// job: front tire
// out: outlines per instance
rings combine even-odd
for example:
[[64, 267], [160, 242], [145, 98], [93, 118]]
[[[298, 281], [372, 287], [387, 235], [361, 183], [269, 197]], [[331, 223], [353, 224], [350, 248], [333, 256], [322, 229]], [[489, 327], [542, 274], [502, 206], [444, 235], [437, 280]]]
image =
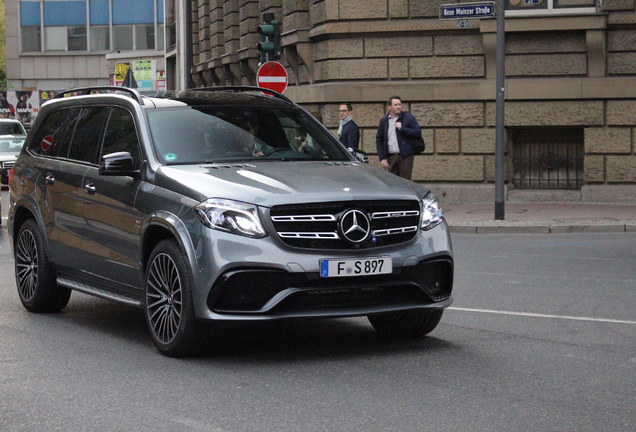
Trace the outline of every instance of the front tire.
[[54, 273], [45, 250], [43, 236], [35, 220], [29, 219], [22, 226], [18, 234], [15, 245], [15, 271], [16, 283], [20, 299], [25, 308], [32, 312], [57, 312], [63, 309], [69, 302], [71, 290], [56, 284]]
[[443, 309], [427, 309], [423, 310], [417, 310], [368, 316], [369, 321], [376, 331], [382, 335], [393, 339], [397, 339], [419, 337], [425, 336], [434, 330], [440, 321], [444, 311]]
[[147, 324], [152, 336], [154, 344], [162, 354], [172, 357], [179, 357], [195, 355], [201, 352], [207, 341], [208, 334], [203, 324], [195, 318], [192, 296], [192, 277], [185, 259], [180, 249], [174, 240], [168, 239], [160, 242], [153, 251], [148, 262], [145, 280], [145, 313]]

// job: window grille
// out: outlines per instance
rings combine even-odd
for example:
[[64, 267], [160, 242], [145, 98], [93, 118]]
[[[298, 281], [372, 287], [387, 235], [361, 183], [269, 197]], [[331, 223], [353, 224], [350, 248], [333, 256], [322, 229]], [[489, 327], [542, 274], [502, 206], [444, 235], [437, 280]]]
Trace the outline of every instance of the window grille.
[[520, 189], [566, 189], [573, 190], [580, 189], [583, 184], [584, 128], [564, 128], [518, 128], [512, 129], [513, 166], [513, 185]]

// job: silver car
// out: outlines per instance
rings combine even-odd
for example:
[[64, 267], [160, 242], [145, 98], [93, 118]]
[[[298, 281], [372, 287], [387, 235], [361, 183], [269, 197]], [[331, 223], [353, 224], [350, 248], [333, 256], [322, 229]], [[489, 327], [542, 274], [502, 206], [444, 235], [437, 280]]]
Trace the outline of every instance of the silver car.
[[9, 233], [13, 241], [17, 288], [23, 305], [32, 312], [59, 311], [65, 307], [73, 290], [144, 309], [152, 339], [161, 353], [171, 356], [193, 355], [214, 344], [214, 326], [281, 319], [367, 316], [374, 329], [390, 338], [417, 337], [432, 332], [452, 300], [453, 258], [450, 235], [438, 202], [426, 187], [403, 179], [361, 161], [362, 156], [351, 153], [310, 114], [280, 94], [249, 86], [181, 91], [155, 97], [146, 97], [128, 88], [91, 88], [70, 90], [43, 106], [16, 164], [10, 185]]
[[18, 154], [19, 154], [25, 141], [26, 135], [0, 135], [0, 182], [3, 186], [8, 184], [8, 172], [13, 167]]

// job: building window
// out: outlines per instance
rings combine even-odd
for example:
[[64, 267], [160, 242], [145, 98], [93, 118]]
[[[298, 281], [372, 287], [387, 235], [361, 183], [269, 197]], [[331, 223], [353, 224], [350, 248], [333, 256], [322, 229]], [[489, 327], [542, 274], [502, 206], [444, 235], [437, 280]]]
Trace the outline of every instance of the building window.
[[43, 3], [43, 11], [45, 35], [45, 49], [48, 51], [87, 51], [87, 32], [86, 28], [87, 24], [86, 4], [86, 0], [68, 0], [66, 1], [47, 1]]
[[580, 189], [584, 183], [583, 176], [584, 168], [584, 128], [569, 127], [545, 127], [543, 128], [512, 128], [513, 154], [513, 185], [520, 189]]
[[155, 29], [154, 25], [135, 25], [135, 49], [139, 50], [142, 49], [155, 49]]
[[571, 7], [596, 7], [596, 0], [554, 0], [554, 8]]
[[91, 42], [91, 51], [106, 51], [110, 50], [110, 28], [107, 26], [91, 26], [90, 30]]
[[21, 50], [25, 52], [62, 51], [80, 51], [147, 50], [164, 49], [164, 0], [19, 0]]
[[160, 24], [157, 27], [157, 48], [160, 50], [164, 50], [165, 46], [164, 37], [164, 25]]
[[21, 27], [21, 33], [22, 51], [26, 52], [33, 51], [41, 51], [41, 33], [40, 26], [31, 26], [27, 27]]
[[68, 51], [87, 51], [87, 35], [85, 26], [77, 26], [75, 27], [67, 27], [68, 45]]
[[66, 27], [45, 27], [45, 51], [66, 51], [66, 46], [67, 32]]
[[26, 2], [22, 1], [19, 6], [20, 18], [22, 51], [41, 51], [41, 22], [40, 3], [32, 2]]
[[87, 43], [86, 26], [64, 26], [56, 27], [50, 26], [45, 28], [45, 46], [47, 51], [87, 51]]
[[596, 13], [596, 5], [598, 0], [505, 0], [506, 16], [541, 15], [560, 15], [569, 14], [592, 13]]
[[133, 37], [133, 25], [118, 25], [113, 27], [113, 50], [134, 50]]

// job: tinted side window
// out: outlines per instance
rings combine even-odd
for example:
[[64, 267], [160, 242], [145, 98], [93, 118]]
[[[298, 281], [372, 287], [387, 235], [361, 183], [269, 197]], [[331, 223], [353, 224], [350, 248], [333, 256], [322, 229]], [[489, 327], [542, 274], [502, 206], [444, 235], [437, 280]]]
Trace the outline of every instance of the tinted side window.
[[125, 151], [130, 153], [133, 157], [135, 169], [139, 167], [140, 159], [139, 142], [135, 126], [134, 118], [130, 112], [123, 108], [113, 107], [106, 126], [105, 131], [101, 155], [106, 155], [111, 153]]
[[92, 163], [96, 163], [99, 145], [103, 124], [110, 110], [108, 107], [88, 107], [83, 109], [77, 119], [77, 123], [68, 156], [70, 159]]
[[81, 110], [80, 108], [73, 108], [69, 110], [68, 118], [65, 127], [65, 133], [61, 137], [59, 141], [56, 140], [55, 145], [51, 152], [51, 155], [64, 158], [67, 158], [72, 140], [79, 117]]
[[33, 138], [30, 142], [28, 148], [32, 153], [51, 156], [57, 155], [64, 142], [68, 142], [70, 138], [65, 140], [65, 135], [71, 135], [72, 131], [67, 128], [69, 117], [76, 116], [79, 111], [78, 109], [65, 109], [50, 113], [46, 118]]

